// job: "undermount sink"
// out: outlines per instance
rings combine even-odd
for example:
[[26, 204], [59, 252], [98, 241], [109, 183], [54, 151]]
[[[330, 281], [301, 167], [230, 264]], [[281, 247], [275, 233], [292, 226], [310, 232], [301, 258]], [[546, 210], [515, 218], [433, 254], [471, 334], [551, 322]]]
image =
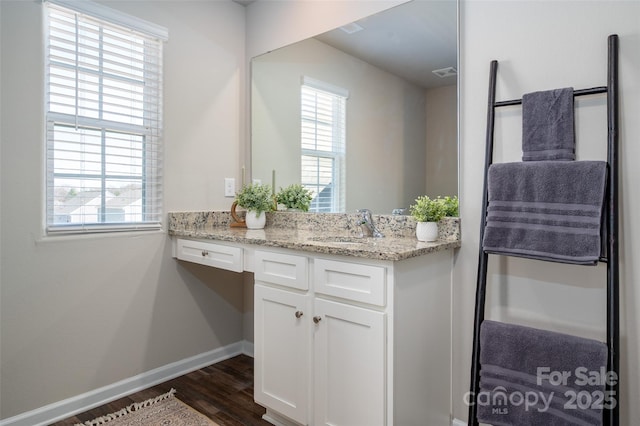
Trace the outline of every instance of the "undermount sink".
[[312, 237], [308, 239], [309, 241], [326, 243], [335, 244], [365, 244], [370, 243], [370, 239], [366, 238], [362, 238], [345, 236], [321, 236], [317, 237]]

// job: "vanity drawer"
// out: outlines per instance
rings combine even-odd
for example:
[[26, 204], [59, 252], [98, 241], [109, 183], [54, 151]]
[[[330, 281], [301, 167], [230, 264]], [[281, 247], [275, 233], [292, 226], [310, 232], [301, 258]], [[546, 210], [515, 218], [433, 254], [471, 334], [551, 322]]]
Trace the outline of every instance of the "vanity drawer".
[[308, 281], [308, 258], [301, 256], [257, 250], [255, 251], [254, 268], [255, 280], [281, 285], [302, 290], [308, 290], [309, 286]]
[[386, 267], [344, 262], [316, 258], [314, 266], [314, 288], [316, 292], [345, 299], [381, 306], [386, 306]]
[[177, 239], [177, 258], [182, 260], [237, 272], [243, 272], [243, 263], [242, 248], [212, 243], [182, 239]]

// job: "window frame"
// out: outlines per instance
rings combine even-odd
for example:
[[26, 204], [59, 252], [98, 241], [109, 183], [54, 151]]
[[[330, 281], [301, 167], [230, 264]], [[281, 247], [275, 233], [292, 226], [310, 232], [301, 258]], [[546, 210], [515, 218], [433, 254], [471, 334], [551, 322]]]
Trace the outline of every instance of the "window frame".
[[[45, 215], [44, 226], [46, 235], [143, 230], [158, 230], [162, 228], [163, 207], [162, 198], [162, 74], [163, 42], [168, 39], [168, 31], [162, 27], [91, 1], [50, 0], [45, 2], [44, 96], [45, 144]], [[74, 46], [75, 64], [65, 63], [64, 58], [57, 61], [50, 56], [62, 51], [50, 41], [54, 38], [49, 14], [55, 14], [55, 10], [61, 11], [57, 19], [64, 14], [74, 15], [76, 24], [75, 31], [71, 35], [79, 33], [79, 22], [91, 21], [99, 30], [97, 54], [88, 57], [99, 58], [98, 72], [81, 66], [78, 60], [81, 49], [78, 35], [74, 42], [66, 40]], [[134, 95], [108, 107], [108, 90], [115, 90], [104, 81], [127, 81], [122, 73], [105, 71], [103, 56], [113, 55], [115, 51], [106, 49], [104, 40], [119, 36], [133, 39], [143, 39], [141, 58], [134, 59], [134, 52], [130, 53], [132, 63], [143, 63], [138, 81], [132, 77], [128, 87], [141, 86], [141, 100], [135, 100]], [[56, 178], [83, 179], [100, 179], [100, 206], [95, 214], [97, 221], [85, 221], [84, 212], [80, 222], [59, 222], [54, 206], [55, 202]], [[55, 144], [73, 144], [73, 136], [82, 139], [86, 132], [100, 132], [100, 173], [86, 173], [78, 168], [66, 173], [57, 172], [56, 161], [62, 161], [55, 155], [61, 151]], [[140, 182], [140, 211], [138, 220], [126, 220], [123, 211], [121, 220], [108, 220], [107, 181]], [[57, 79], [53, 70], [75, 73], [75, 92], [71, 96], [76, 113], [62, 112], [60, 108], [52, 107], [52, 97], [65, 97], [60, 94], [66, 87], [52, 89], [52, 80]], [[80, 114], [81, 91], [77, 76], [81, 74], [96, 77], [98, 82], [97, 118]], [[140, 170], [130, 175], [118, 171], [114, 172], [117, 164], [116, 160], [106, 160], [109, 156], [131, 161], [130, 168]], [[132, 139], [137, 138], [137, 144], [129, 149], [129, 154], [114, 154], [123, 135]], [[136, 102], [142, 106], [136, 115], [116, 111], [129, 101], [131, 112], [135, 109]], [[87, 142], [77, 141], [77, 151], [68, 151], [79, 156], [83, 155]], [[71, 139], [56, 139], [55, 132], [63, 129], [72, 134]], [[149, 46], [153, 49], [151, 66], [157, 68], [153, 78], [148, 70]], [[115, 119], [118, 113], [130, 118], [131, 122]], [[83, 160], [73, 159], [67, 162], [84, 164]], [[57, 78], [65, 78], [62, 72]], [[110, 113], [112, 119], [105, 119]]]
[[[329, 208], [319, 206], [319, 200], [314, 196], [309, 212], [344, 212], [346, 201], [346, 123], [347, 119], [346, 115], [347, 101], [349, 97], [349, 90], [306, 76], [302, 76], [300, 89], [301, 109], [301, 177], [305, 175], [304, 169], [305, 157], [315, 158], [318, 162], [329, 159], [332, 163], [331, 170], [332, 178], [331, 199]], [[305, 94], [305, 88], [318, 94], [328, 96], [332, 99], [331, 136], [332, 150], [310, 149], [304, 148], [305, 140], [304, 131], [305, 121], [317, 123], [321, 120], [306, 117], [304, 112]], [[315, 193], [320, 193], [316, 190], [322, 185], [318, 178], [311, 182], [306, 182], [301, 178], [301, 184]], [[315, 115], [318, 116], [316, 103]]]

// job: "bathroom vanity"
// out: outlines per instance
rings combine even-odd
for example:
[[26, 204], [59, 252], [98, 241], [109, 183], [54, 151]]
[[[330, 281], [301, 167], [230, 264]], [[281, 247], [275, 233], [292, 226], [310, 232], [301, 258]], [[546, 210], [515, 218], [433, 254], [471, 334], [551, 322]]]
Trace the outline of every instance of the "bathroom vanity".
[[[276, 425], [444, 425], [450, 422], [451, 328], [451, 273], [453, 249], [459, 246], [459, 221], [450, 224], [452, 230], [436, 243], [424, 243], [402, 233], [403, 226], [391, 223], [400, 219], [392, 218], [381, 226], [387, 236], [383, 238], [357, 238], [344, 226], [308, 224], [310, 215], [287, 213], [279, 227], [277, 213], [270, 216], [266, 229], [257, 231], [224, 226], [224, 220], [204, 213], [175, 213], [170, 215], [170, 233], [174, 239], [175, 258], [237, 272], [253, 272], [255, 281], [254, 289], [255, 401], [267, 409], [264, 419]], [[336, 220], [340, 215], [324, 215]]]

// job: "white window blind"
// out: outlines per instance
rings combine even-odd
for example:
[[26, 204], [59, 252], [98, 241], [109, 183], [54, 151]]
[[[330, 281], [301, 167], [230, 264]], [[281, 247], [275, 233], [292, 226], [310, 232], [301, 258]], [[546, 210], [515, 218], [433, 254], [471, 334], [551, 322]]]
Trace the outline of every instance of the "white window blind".
[[[46, 218], [47, 232], [99, 232], [138, 229], [158, 229], [161, 223], [162, 203], [162, 36], [112, 23], [120, 13], [98, 5], [99, 16], [94, 16], [47, 2], [46, 41]], [[90, 9], [91, 2], [77, 2]], [[109, 10], [108, 19], [102, 19], [105, 10]], [[137, 19], [123, 15], [129, 22]]]
[[301, 89], [301, 182], [303, 186], [312, 191], [313, 195], [310, 211], [319, 212], [340, 212], [345, 210], [345, 186], [344, 182], [345, 166], [346, 102], [349, 93], [343, 89], [334, 87], [322, 82], [304, 77]]

